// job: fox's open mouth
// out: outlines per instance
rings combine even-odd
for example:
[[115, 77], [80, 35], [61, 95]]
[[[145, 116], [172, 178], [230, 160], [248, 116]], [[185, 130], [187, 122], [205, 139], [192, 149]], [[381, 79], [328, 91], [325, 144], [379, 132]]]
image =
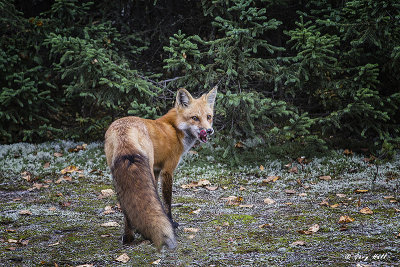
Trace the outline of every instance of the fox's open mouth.
[[199, 138], [202, 142], [206, 143], [207, 141], [207, 134], [206, 130], [202, 129], [204, 130], [201, 130], [199, 134]]

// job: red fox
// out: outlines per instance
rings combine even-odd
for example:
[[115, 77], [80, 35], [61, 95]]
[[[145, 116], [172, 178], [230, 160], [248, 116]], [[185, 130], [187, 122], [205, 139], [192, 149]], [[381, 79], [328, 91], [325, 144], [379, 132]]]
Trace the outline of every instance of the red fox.
[[[207, 142], [208, 138], [214, 131], [212, 127], [213, 117], [213, 109], [218, 87], [214, 87], [211, 91], [197, 99], [193, 98], [187, 90], [181, 88], [177, 92], [175, 106], [165, 115], [155, 120], [144, 119], [136, 117], [125, 117], [112, 122], [105, 135], [105, 151], [108, 165], [112, 173], [114, 185], [124, 216], [125, 225], [123, 239], [123, 243], [131, 243], [134, 239], [132, 230], [140, 233], [143, 237], [152, 241], [159, 251], [164, 244], [170, 249], [174, 249], [177, 245], [174, 229], [179, 225], [172, 220], [171, 207], [173, 173], [179, 162], [182, 155], [192, 147], [196, 141]], [[159, 177], [161, 177], [162, 194], [164, 207], [159, 197], [157, 187]]]

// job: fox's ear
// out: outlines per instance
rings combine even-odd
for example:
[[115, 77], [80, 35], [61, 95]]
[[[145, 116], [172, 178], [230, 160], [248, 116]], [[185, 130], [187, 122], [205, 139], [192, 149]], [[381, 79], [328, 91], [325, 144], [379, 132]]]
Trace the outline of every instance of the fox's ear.
[[182, 88], [180, 89], [179, 89], [177, 93], [175, 107], [181, 106], [184, 107], [188, 107], [191, 103], [193, 98], [189, 92], [186, 89]]
[[215, 106], [214, 105], [217, 93], [217, 90], [218, 86], [214, 86], [214, 87], [208, 94], [207, 92], [206, 98], [207, 102], [210, 106], [211, 107]]

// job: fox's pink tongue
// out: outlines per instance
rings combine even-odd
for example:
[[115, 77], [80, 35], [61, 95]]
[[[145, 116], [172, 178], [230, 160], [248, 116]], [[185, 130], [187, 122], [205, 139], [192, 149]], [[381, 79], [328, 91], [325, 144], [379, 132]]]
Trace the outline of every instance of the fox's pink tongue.
[[206, 130], [201, 130], [199, 134], [199, 137], [202, 142], [207, 142], [207, 134]]

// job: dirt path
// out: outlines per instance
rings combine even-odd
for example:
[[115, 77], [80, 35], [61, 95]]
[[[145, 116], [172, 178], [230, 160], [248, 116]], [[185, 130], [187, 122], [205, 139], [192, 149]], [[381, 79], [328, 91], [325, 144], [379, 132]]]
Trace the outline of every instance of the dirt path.
[[[173, 213], [180, 226], [177, 231], [178, 248], [172, 252], [164, 250], [160, 253], [147, 241], [138, 236], [134, 246], [123, 246], [120, 241], [122, 230], [122, 215], [118, 209], [109, 173], [106, 167], [101, 144], [94, 143], [80, 149], [77, 143], [60, 142], [37, 145], [21, 144], [0, 147], [0, 266], [32, 266], [41, 265], [74, 266], [89, 264], [95, 266], [138, 265], [142, 266], [157, 263], [163, 266], [319, 266], [354, 266], [358, 265], [385, 266], [396, 266], [400, 264], [400, 199], [399, 195], [400, 173], [400, 158], [381, 167], [374, 186], [375, 167], [364, 161], [363, 157], [357, 155], [315, 159], [307, 164], [294, 163], [288, 167], [283, 163], [266, 159], [262, 166], [251, 166], [233, 169], [216, 162], [214, 158], [193, 154], [178, 169], [174, 186]], [[129, 258], [125, 264], [115, 260], [125, 253]]]

